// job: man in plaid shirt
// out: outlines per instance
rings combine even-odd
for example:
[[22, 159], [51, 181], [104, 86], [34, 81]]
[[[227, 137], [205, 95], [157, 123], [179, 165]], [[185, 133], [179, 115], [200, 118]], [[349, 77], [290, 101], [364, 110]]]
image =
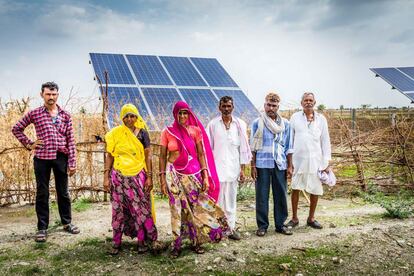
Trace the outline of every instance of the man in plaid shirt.
[[[45, 242], [47, 237], [47, 232], [49, 221], [49, 186], [50, 176], [52, 169], [55, 179], [55, 184], [58, 202], [58, 208], [64, 230], [73, 234], [78, 234], [80, 229], [71, 223], [71, 202], [68, 190], [68, 175], [71, 176], [76, 172], [76, 153], [71, 116], [56, 103], [59, 95], [58, 90], [58, 85], [53, 82], [47, 82], [42, 85], [40, 94], [44, 101], [44, 105], [29, 112], [20, 120], [16, 123], [12, 130], [17, 139], [29, 150], [35, 150], [34, 163], [34, 168], [37, 186], [36, 199], [36, 212], [38, 220], [38, 230], [35, 241], [40, 242]], [[37, 138], [34, 142], [24, 134], [25, 127], [34, 123]]]

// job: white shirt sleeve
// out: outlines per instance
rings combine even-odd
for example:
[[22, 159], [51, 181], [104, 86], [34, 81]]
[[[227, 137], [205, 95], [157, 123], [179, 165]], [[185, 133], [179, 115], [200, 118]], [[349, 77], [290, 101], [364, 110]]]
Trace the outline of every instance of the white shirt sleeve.
[[214, 124], [213, 123], [214, 118], [213, 120], [208, 123], [207, 128], [207, 135], [210, 143], [211, 149], [212, 150], [214, 150], [214, 134], [212, 129]]
[[322, 156], [322, 160], [324, 168], [322, 169], [325, 169], [329, 164], [329, 160], [331, 160], [331, 147], [330, 138], [329, 134], [327, 121], [325, 117], [321, 115], [322, 120], [321, 125], [321, 142]]

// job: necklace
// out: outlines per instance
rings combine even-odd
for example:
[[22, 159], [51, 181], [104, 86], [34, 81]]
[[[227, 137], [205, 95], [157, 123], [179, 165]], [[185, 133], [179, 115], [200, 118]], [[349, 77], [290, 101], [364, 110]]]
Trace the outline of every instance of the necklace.
[[228, 130], [230, 129], [231, 124], [232, 120], [228, 121], [230, 122], [225, 122], [223, 119], [224, 126], [225, 124], [225, 129]]

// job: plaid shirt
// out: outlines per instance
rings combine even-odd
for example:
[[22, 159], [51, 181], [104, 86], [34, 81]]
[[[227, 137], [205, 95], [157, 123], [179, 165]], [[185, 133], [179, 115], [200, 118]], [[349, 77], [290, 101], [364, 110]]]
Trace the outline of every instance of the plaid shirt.
[[28, 112], [21, 120], [20, 119], [12, 129], [12, 132], [16, 137], [26, 148], [34, 143], [34, 142], [27, 137], [24, 133], [25, 128], [32, 123], [34, 124], [37, 138], [43, 141], [43, 147], [35, 149], [35, 156], [40, 159], [52, 160], [57, 158], [57, 152], [61, 152], [68, 155], [68, 162], [69, 168], [76, 168], [75, 144], [72, 123], [70, 114], [62, 109], [58, 105], [58, 114], [55, 123], [53, 123], [52, 118], [45, 105]]
[[[288, 119], [282, 118], [285, 125], [285, 130], [282, 132], [275, 135], [265, 126], [263, 132], [263, 149], [256, 151], [256, 168], [275, 168], [275, 163], [279, 170], [287, 170], [287, 155], [293, 151], [290, 148], [290, 125]], [[250, 139], [252, 143], [255, 132], [257, 131], [259, 119], [256, 119], [252, 124], [251, 131], [251, 135]]]

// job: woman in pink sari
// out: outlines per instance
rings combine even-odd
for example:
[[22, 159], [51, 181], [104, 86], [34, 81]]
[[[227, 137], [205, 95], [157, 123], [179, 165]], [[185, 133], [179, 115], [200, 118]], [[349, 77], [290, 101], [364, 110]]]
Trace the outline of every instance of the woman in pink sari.
[[169, 197], [173, 238], [171, 257], [175, 258], [180, 255], [183, 237], [189, 237], [192, 244], [192, 250], [199, 254], [205, 253], [200, 244], [207, 242], [219, 242], [223, 236], [229, 234], [229, 228], [224, 213], [216, 204], [220, 188], [213, 156], [207, 135], [201, 123], [185, 102], [178, 101], [173, 108], [174, 123], [162, 131], [160, 145], [161, 143], [159, 162], [161, 189], [163, 193]]

